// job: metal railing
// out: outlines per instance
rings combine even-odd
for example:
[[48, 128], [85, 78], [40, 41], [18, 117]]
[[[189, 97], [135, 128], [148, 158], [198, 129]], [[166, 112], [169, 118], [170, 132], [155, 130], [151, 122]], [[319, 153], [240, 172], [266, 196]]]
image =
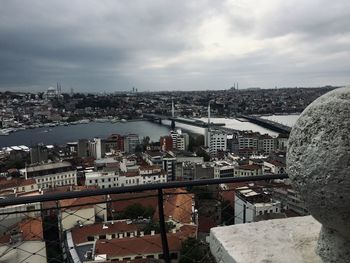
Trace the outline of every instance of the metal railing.
[[[155, 198], [158, 206], [159, 234], [160, 234], [162, 251], [162, 260], [167, 263], [171, 262], [172, 255], [169, 249], [167, 228], [167, 224], [165, 220], [164, 203], [164, 195], [170, 194], [163, 190], [178, 188], [185, 188], [189, 189], [197, 187], [203, 187], [215, 185], [234, 183], [254, 182], [261, 181], [271, 181], [277, 179], [284, 179], [288, 178], [288, 174], [264, 174], [266, 175], [243, 177], [222, 178], [214, 179], [208, 179], [189, 181], [179, 181], [156, 184], [150, 184], [133, 186], [109, 188], [78, 191], [63, 192], [47, 193], [43, 195], [16, 197], [9, 197], [0, 200], [0, 210], [9, 206], [28, 205], [26, 211], [6, 211], [0, 213], [0, 218], [6, 218], [11, 215], [20, 214], [24, 214], [37, 213], [56, 213], [61, 215], [60, 222], [65, 219], [64, 216], [70, 216], [69, 211], [76, 207], [79, 211], [79, 207], [92, 205], [105, 204], [111, 204], [125, 200], [131, 200], [132, 197], [115, 199], [109, 197], [123, 194], [145, 192], [153, 191], [151, 195], [144, 195], [140, 197], [135, 197], [135, 199], [140, 198]], [[96, 197], [92, 203], [76, 204], [71, 204], [65, 205], [59, 203], [63, 200], [79, 198]], [[77, 218], [81, 217], [80, 225], [87, 221], [91, 220], [91, 218], [82, 216], [75, 212], [74, 214]], [[52, 202], [53, 205], [46, 207], [36, 207], [31, 204]], [[96, 213], [106, 212], [106, 206], [101, 205]], [[28, 256], [40, 254], [36, 251], [26, 251]], [[49, 262], [66, 262], [66, 259], [54, 259]], [[59, 234], [62, 235], [62, 225], [58, 224]], [[104, 196], [109, 198], [104, 200], [98, 199], [97, 196]], [[8, 251], [0, 251], [0, 257]], [[114, 213], [109, 211], [111, 217], [114, 219]], [[172, 204], [175, 206], [181, 208], [181, 204]], [[24, 249], [17, 245], [15, 249]], [[172, 194], [184, 194], [182, 193], [169, 193]], [[183, 261], [186, 262], [198, 262], [196, 261]], [[195, 246], [199, 247], [202, 245], [198, 244]], [[27, 262], [25, 258], [22, 262]], [[211, 189], [210, 194], [214, 193]], [[154, 242], [150, 245], [155, 246]], [[54, 239], [51, 244], [54, 244]], [[0, 227], [2, 221], [0, 220]], [[8, 226], [3, 227], [7, 228]]]

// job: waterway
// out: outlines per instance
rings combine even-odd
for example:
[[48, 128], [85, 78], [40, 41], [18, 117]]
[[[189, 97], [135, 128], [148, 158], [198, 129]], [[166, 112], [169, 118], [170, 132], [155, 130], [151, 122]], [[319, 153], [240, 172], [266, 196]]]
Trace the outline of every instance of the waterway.
[[[151, 141], [159, 141], [160, 136], [168, 135], [170, 132], [170, 121], [163, 121], [162, 125], [146, 121], [134, 121], [132, 122], [125, 122], [111, 123], [107, 122], [103, 123], [95, 122], [91, 122], [87, 124], [82, 124], [66, 126], [61, 126], [49, 128], [42, 128], [30, 129], [13, 133], [7, 136], [0, 136], [0, 148], [8, 146], [23, 145], [30, 146], [38, 143], [51, 144], [62, 144], [84, 138], [89, 139], [96, 137], [105, 138], [114, 133], [116, 133], [124, 135], [130, 133], [136, 133], [142, 138], [146, 136], [150, 137]], [[247, 121], [241, 121], [237, 119], [219, 118], [211, 118], [211, 122], [218, 123], [226, 123], [226, 127], [238, 130], [250, 130], [255, 132], [266, 133], [272, 136], [278, 136], [276, 132], [269, 130]], [[299, 115], [273, 115], [269, 116], [261, 116], [264, 118], [270, 119], [284, 124], [288, 126], [293, 126]], [[192, 133], [204, 134], [204, 128], [192, 126], [180, 123], [176, 123], [176, 127]], [[206, 117], [200, 120], [207, 121]]]
[[105, 138], [114, 133], [123, 134], [135, 133], [139, 135], [141, 139], [146, 136], [149, 136], [152, 141], [159, 141], [160, 136], [167, 135], [170, 131], [169, 127], [146, 121], [136, 121], [134, 122], [124, 122], [112, 123], [106, 122], [102, 123], [96, 122], [91, 122], [87, 124], [81, 124], [66, 126], [60, 126], [48, 128], [38, 128], [25, 130], [12, 133], [7, 136], [0, 136], [0, 147], [22, 145], [31, 146], [39, 143], [50, 144], [62, 144], [84, 138], [89, 139], [96, 137]]

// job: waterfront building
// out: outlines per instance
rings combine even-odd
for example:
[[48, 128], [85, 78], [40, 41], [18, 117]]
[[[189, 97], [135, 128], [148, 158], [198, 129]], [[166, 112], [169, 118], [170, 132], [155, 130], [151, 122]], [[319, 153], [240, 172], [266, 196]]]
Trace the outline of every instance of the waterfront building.
[[89, 155], [95, 158], [96, 159], [100, 159], [104, 156], [105, 150], [104, 152], [104, 148], [102, 144], [102, 140], [99, 138], [94, 138], [94, 139], [88, 142], [88, 147]]
[[41, 163], [49, 161], [48, 160], [48, 151], [47, 147], [41, 144], [37, 144], [39, 145], [33, 146], [30, 150], [30, 156], [31, 164]]
[[89, 155], [88, 152], [88, 140], [86, 139], [79, 139], [78, 142], [78, 157], [87, 157]]
[[124, 137], [124, 151], [127, 153], [134, 153], [136, 148], [136, 146], [140, 144], [139, 136], [136, 134], [129, 134]]

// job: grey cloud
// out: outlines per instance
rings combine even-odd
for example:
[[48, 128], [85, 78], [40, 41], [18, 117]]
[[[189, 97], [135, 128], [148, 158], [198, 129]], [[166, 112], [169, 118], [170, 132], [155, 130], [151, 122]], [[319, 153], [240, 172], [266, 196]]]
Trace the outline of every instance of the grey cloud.
[[[322, 0], [302, 1], [271, 1], [272, 5], [265, 14], [255, 10], [253, 0], [250, 5], [245, 5], [245, 1], [159, 1], [97, 1], [92, 0], [82, 1], [10, 1], [2, 0], [0, 12], [0, 89], [43, 90], [57, 81], [63, 82], [63, 87], [72, 87], [76, 90], [87, 91], [109, 91], [127, 89], [136, 85], [140, 90], [199, 89], [220, 89], [229, 87], [234, 82], [239, 81], [245, 86], [273, 87], [277, 85], [293, 86], [300, 85], [344, 84], [349, 81], [349, 59], [348, 44], [350, 40], [349, 23], [349, 5], [346, 0], [340, 1], [336, 4]], [[197, 31], [207, 19], [223, 17], [235, 37], [244, 37], [248, 35], [262, 42], [285, 36], [291, 36], [291, 50], [285, 51], [287, 47], [281, 46], [265, 46], [261, 49], [238, 56], [229, 54], [219, 57], [204, 58], [189, 55], [187, 60], [176, 61], [160, 68], [147, 66], [153, 61], [163, 61], [186, 54], [194, 54], [202, 48]], [[270, 5], [270, 1], [265, 1], [266, 5]]]

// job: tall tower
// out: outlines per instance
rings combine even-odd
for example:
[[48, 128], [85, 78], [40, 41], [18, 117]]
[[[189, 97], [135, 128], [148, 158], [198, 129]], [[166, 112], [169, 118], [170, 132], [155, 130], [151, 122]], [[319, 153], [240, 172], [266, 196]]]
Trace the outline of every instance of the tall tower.
[[209, 100], [208, 107], [208, 127], [210, 124], [210, 102]]
[[208, 107], [208, 125], [205, 129], [205, 145], [206, 147], [210, 147], [210, 102], [209, 100]]
[[171, 128], [173, 130], [175, 130], [175, 119], [174, 121], [175, 115], [175, 111], [174, 102], [172, 98], [172, 113]]
[[172, 115], [173, 119], [175, 117], [175, 113], [174, 102], [172, 98]]

